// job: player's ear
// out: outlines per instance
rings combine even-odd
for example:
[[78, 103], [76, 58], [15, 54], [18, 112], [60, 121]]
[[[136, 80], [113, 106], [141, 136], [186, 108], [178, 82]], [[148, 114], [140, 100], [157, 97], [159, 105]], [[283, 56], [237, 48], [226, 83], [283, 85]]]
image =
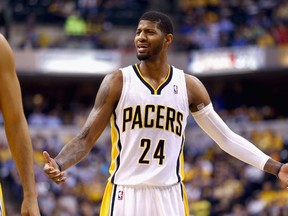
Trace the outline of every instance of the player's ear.
[[170, 45], [172, 43], [174, 36], [173, 38], [173, 34], [168, 34], [165, 36], [165, 40], [168, 45]]

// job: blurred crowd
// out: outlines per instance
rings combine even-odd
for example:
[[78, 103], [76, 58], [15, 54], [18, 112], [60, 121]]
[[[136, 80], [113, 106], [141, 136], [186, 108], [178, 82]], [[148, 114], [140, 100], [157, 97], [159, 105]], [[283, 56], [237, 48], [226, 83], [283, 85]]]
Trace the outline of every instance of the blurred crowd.
[[179, 30], [181, 44], [183, 49], [191, 50], [204, 49], [223, 47], [255, 45], [265, 47], [284, 46], [288, 45], [288, 0], [201, 0], [197, 1], [187, 0], [180, 1]]
[[[34, 48], [59, 47], [63, 48], [68, 47], [90, 49], [118, 49], [129, 50], [133, 49], [133, 41], [130, 37], [126, 37], [124, 42], [114, 30], [121, 28], [127, 29], [126, 33], [133, 34], [139, 17], [145, 10], [159, 10], [168, 13], [173, 19], [175, 26], [175, 43], [171, 46], [176, 51], [187, 51], [223, 47], [255, 45], [264, 47], [287, 46], [288, 42], [288, 0], [183, 0], [179, 1], [173, 0], [166, 1], [160, 0], [156, 2], [147, 0], [49, 0], [42, 1], [34, 0], [13, 0], [6, 3], [12, 12], [13, 22], [26, 26], [24, 36], [17, 46], [23, 48], [30, 47]], [[56, 26], [54, 34], [49, 33], [38, 26]]]
[[[15, 45], [21, 48], [31, 48], [35, 49], [40, 48], [70, 48], [95, 49], [115, 49], [119, 48], [119, 41], [117, 41], [117, 35], [113, 35], [111, 31], [114, 27], [121, 26], [128, 26], [132, 24], [136, 25], [138, 16], [147, 9], [149, 1], [147, 0], [59, 0], [47, 0], [43, 1], [31, 0], [15, 0], [13, 1], [7, 1], [6, 5], [12, 12], [12, 19], [11, 23], [22, 26], [24, 25], [24, 33], [20, 42]], [[42, 26], [49, 26], [50, 31], [43, 30]]]

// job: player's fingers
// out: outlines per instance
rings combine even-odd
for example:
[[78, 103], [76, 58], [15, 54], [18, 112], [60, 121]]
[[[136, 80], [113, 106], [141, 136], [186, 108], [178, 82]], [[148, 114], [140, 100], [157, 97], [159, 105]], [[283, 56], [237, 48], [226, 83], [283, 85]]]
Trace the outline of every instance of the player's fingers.
[[55, 183], [60, 184], [66, 181], [67, 177], [65, 176], [63, 172], [62, 172], [58, 174], [53, 177], [52, 179]]
[[43, 169], [46, 175], [50, 178], [55, 176], [61, 173], [58, 169], [54, 169], [56, 168], [52, 166], [51, 163], [45, 163], [44, 167]]
[[61, 184], [65, 182], [66, 180], [66, 176], [65, 178], [59, 179], [58, 179], [56, 183], [59, 184]]
[[62, 176], [61, 173], [58, 171], [52, 170], [54, 171], [47, 171], [46, 174], [48, 178], [54, 181], [55, 181], [60, 178], [62, 178], [63, 174]]
[[52, 180], [56, 180], [62, 178], [63, 175], [59, 172], [60, 173], [50, 173], [49, 176]]
[[67, 177], [63, 176], [64, 177], [59, 178], [54, 181], [55, 183], [60, 184], [64, 183], [66, 181]]
[[43, 169], [45, 173], [50, 173], [53, 169], [53, 168], [49, 163], [45, 163], [44, 168]]
[[47, 172], [55, 170], [55, 167], [54, 167], [52, 162], [48, 163], [50, 162], [47, 162], [45, 163], [43, 168], [45, 172]]
[[43, 151], [43, 155], [46, 161], [46, 162], [50, 163], [51, 162], [51, 158], [48, 152], [47, 151]]

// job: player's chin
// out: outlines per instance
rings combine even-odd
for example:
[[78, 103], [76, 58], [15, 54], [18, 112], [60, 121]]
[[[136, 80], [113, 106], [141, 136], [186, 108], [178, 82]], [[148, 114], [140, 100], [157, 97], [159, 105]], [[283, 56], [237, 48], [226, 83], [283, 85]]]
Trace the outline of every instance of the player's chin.
[[150, 56], [149, 55], [145, 53], [146, 54], [142, 53], [137, 53], [137, 58], [140, 60], [145, 60], [149, 59]]

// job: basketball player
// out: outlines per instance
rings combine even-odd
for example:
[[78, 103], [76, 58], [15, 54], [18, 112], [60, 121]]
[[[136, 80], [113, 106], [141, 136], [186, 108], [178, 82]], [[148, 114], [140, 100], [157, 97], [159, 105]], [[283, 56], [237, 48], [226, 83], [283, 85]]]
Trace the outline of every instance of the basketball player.
[[[5, 38], [0, 33], [0, 110], [3, 116], [6, 136], [10, 149], [18, 171], [23, 188], [23, 195], [24, 195], [21, 207], [21, 215], [30, 216], [40, 216], [37, 200], [37, 193], [35, 188], [35, 184], [33, 164], [33, 154], [31, 141], [30, 139], [28, 126], [24, 114], [22, 104], [21, 90], [15, 69], [15, 63], [12, 49]], [[1, 209], [0, 215], [5, 216], [4, 203], [1, 187], [0, 189]]]
[[189, 216], [188, 201], [183, 183], [184, 165], [183, 151], [184, 135], [188, 115], [191, 113], [201, 128], [226, 152], [245, 162], [269, 173], [277, 175], [284, 184], [288, 186], [288, 165], [277, 162], [261, 151], [247, 140], [231, 131], [214, 110], [209, 96], [204, 86], [196, 77], [186, 74], [181, 70], [169, 65], [167, 61], [167, 51], [173, 40], [173, 27], [170, 18], [164, 14], [152, 11], [143, 14], [139, 21], [135, 36], [135, 45], [140, 63], [126, 67], [107, 75], [104, 79], [97, 94], [94, 106], [85, 124], [79, 134], [64, 146], [60, 152], [55, 158], [51, 158], [48, 152], [43, 152], [46, 162], [44, 170], [50, 179], [59, 184], [64, 182], [67, 178], [63, 171], [82, 160], [89, 152], [110, 120], [112, 146], [110, 174], [102, 203], [100, 215], [105, 216], [111, 215], [124, 216], [132, 215], [143, 216], [159, 215], [164, 216]]

